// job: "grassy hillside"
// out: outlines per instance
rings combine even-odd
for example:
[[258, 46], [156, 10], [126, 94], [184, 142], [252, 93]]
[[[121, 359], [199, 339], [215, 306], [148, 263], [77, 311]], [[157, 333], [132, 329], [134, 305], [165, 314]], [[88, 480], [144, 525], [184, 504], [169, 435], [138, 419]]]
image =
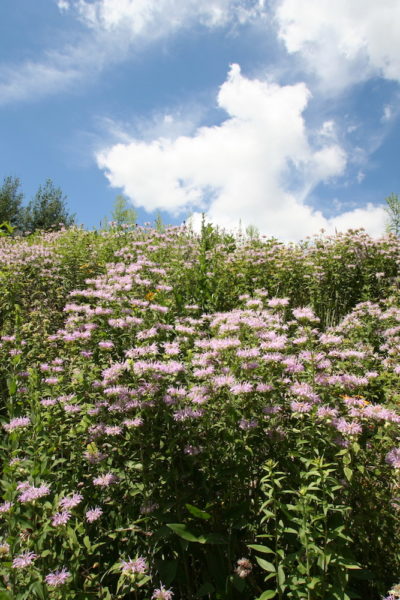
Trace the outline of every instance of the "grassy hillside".
[[399, 290], [400, 240], [393, 235], [375, 241], [360, 231], [328, 237], [319, 236], [296, 245], [283, 245], [276, 240], [229, 235], [207, 224], [199, 236], [186, 229], [119, 228], [104, 233], [74, 229], [24, 238], [0, 238], [0, 397], [2, 488], [0, 507], [0, 599], [127, 599], [326, 600], [354, 598], [378, 600], [400, 580], [400, 393], [400, 317]]

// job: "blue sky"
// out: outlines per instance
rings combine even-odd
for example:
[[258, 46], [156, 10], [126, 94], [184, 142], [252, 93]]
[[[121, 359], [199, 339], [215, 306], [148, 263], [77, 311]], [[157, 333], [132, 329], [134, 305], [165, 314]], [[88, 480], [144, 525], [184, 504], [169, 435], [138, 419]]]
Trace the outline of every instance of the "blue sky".
[[397, 29], [400, 18], [399, 0], [336, 0], [333, 11], [331, 0], [64, 0], [3, 0], [0, 27], [0, 177], [19, 176], [27, 202], [48, 177], [63, 190], [79, 223], [95, 228], [110, 213], [116, 195], [123, 192], [137, 208], [140, 222], [152, 221], [159, 210], [167, 223], [180, 223], [190, 215], [196, 225], [203, 211], [212, 222], [230, 229], [255, 224], [262, 233], [286, 240], [300, 239], [324, 229], [332, 231], [363, 226], [374, 236], [383, 233], [385, 225], [384, 198], [399, 191], [400, 40]]

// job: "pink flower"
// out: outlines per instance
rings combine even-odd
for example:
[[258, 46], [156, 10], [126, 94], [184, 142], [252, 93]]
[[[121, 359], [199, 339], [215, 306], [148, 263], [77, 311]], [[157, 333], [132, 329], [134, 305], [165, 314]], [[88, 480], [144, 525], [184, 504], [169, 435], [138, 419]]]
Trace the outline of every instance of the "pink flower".
[[86, 520], [90, 523], [91, 523], [99, 519], [103, 513], [102, 509], [98, 507], [95, 507], [97, 508], [87, 510], [86, 513]]
[[75, 507], [83, 500], [83, 496], [79, 493], [75, 493], [70, 497], [66, 497], [60, 500], [59, 505], [61, 508], [66, 509], [71, 509]]
[[237, 561], [237, 566], [235, 570], [236, 574], [241, 578], [245, 578], [246, 577], [251, 573], [252, 569], [252, 565], [250, 561], [246, 558], [242, 558]]
[[47, 398], [40, 400], [40, 404], [47, 407], [50, 406], [57, 404], [57, 399], [53, 398]]
[[123, 574], [145, 573], [147, 569], [147, 565], [143, 557], [139, 557], [134, 560], [129, 559], [129, 561], [121, 561], [121, 569]]
[[122, 432], [122, 428], [118, 426], [106, 426], [104, 429], [104, 433], [107, 435], [120, 435]]
[[73, 404], [65, 404], [63, 407], [65, 412], [70, 413], [76, 413], [81, 411], [81, 407], [79, 405]]
[[50, 586], [54, 587], [58, 587], [64, 584], [66, 581], [71, 575], [70, 571], [69, 573], [64, 567], [62, 570], [59, 570], [48, 574], [45, 578], [46, 583]]
[[184, 452], [185, 454], [190, 455], [195, 455], [199, 454], [202, 450], [200, 447], [194, 446], [190, 444], [186, 446], [185, 445]]
[[260, 349], [256, 347], [254, 348], [250, 348], [240, 349], [236, 351], [236, 355], [241, 358], [254, 358], [259, 356], [260, 354]]
[[6, 431], [10, 433], [16, 429], [26, 427], [30, 425], [31, 421], [29, 417], [19, 417], [12, 419], [9, 424], [4, 424], [3, 427]]
[[4, 503], [0, 505], [0, 514], [3, 514], [9, 512], [12, 506], [12, 503], [10, 502], [4, 502]]
[[23, 503], [30, 502], [49, 494], [51, 489], [46, 485], [42, 485], [38, 487], [32, 486], [29, 484], [27, 484], [20, 488], [23, 492], [19, 495], [18, 500]]
[[320, 418], [331, 417], [336, 417], [338, 412], [338, 410], [329, 406], [324, 405], [319, 407], [318, 407], [317, 411], [316, 415]]
[[345, 435], [356, 435], [362, 432], [362, 428], [361, 425], [355, 422], [351, 422], [347, 421], [343, 418], [338, 418], [333, 421], [333, 424], [337, 430], [341, 433]]
[[98, 343], [99, 348], [103, 349], [107, 349], [108, 350], [113, 348], [114, 346], [114, 345], [112, 341], [102, 341]]
[[212, 379], [213, 384], [217, 387], [231, 386], [235, 384], [235, 380], [233, 376], [227, 375], [220, 375], [222, 376], [217, 376]]
[[138, 418], [130, 419], [125, 419], [123, 422], [123, 424], [127, 427], [138, 427], [142, 425], [143, 423], [143, 419], [140, 417], [136, 417]]
[[248, 430], [254, 428], [258, 426], [258, 420], [254, 418], [253, 418], [249, 420], [245, 419], [241, 419], [239, 423], [239, 427], [244, 430]]
[[37, 557], [37, 555], [32, 552], [28, 551], [25, 552], [19, 555], [14, 558], [12, 564], [12, 568], [16, 569], [20, 568], [24, 568], [32, 564], [33, 562]]
[[294, 401], [290, 403], [291, 410], [294, 412], [303, 413], [308, 413], [310, 412], [312, 408], [312, 404], [308, 402], [296, 401]]
[[311, 321], [315, 322], [319, 321], [319, 318], [315, 316], [313, 311], [311, 308], [305, 307], [303, 308], [299, 308], [292, 311], [294, 317], [298, 320], [302, 319]]
[[49, 377], [44, 379], [44, 382], [49, 385], [55, 385], [59, 382], [59, 378], [55, 377]]
[[390, 465], [397, 469], [400, 469], [400, 448], [394, 448], [386, 455], [385, 462]]
[[173, 419], [176, 421], [184, 421], [191, 418], [199, 418], [203, 415], [203, 411], [200, 409], [193, 409], [189, 407], [186, 407], [186, 408], [176, 411], [173, 414]]
[[102, 487], [106, 487], [118, 481], [118, 477], [115, 475], [111, 473], [107, 473], [105, 474], [93, 479], [93, 484]]
[[259, 383], [256, 387], [256, 391], [261, 392], [267, 392], [272, 390], [273, 388], [274, 387], [270, 384]]
[[253, 386], [252, 384], [247, 382], [242, 382], [244, 383], [238, 383], [230, 387], [230, 391], [235, 395], [238, 395], [242, 393], [249, 393], [253, 390]]
[[165, 342], [164, 345], [164, 349], [166, 354], [169, 355], [178, 355], [180, 351], [179, 344], [175, 342], [170, 342], [172, 343]]
[[160, 588], [155, 589], [152, 595], [152, 600], [172, 600], [173, 592], [170, 590], [165, 589], [162, 585]]
[[62, 526], [66, 524], [70, 518], [72, 514], [68, 511], [61, 511], [63, 512], [59, 512], [54, 515], [53, 516], [51, 524], [55, 527]]
[[289, 298], [273, 298], [268, 301], [268, 305], [270, 308], [281, 307], [287, 306], [289, 303]]

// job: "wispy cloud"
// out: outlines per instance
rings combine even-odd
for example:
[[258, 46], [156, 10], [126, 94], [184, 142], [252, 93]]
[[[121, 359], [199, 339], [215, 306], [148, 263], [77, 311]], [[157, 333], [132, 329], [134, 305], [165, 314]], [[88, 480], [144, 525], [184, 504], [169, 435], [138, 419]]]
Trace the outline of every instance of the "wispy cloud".
[[57, 0], [57, 5], [60, 11], [63, 12], [64, 12], [70, 9], [70, 4], [68, 0]]
[[77, 84], [84, 80], [87, 84], [95, 78], [110, 59], [111, 53], [106, 40], [101, 41], [99, 37], [87, 36], [76, 36], [75, 44], [69, 44], [59, 49], [45, 51], [36, 61], [32, 60], [20, 63], [8, 64], [0, 64], [0, 105], [5, 105], [11, 102], [22, 101], [35, 101], [50, 95], [76, 89]]
[[17, 64], [0, 64], [0, 105], [18, 101], [36, 100], [45, 96], [76, 88], [77, 84], [93, 80], [104, 68], [125, 60], [130, 56], [141, 54], [146, 45], [174, 34], [178, 31], [199, 25], [209, 29], [229, 27], [257, 21], [266, 16], [262, 0], [175, 0], [96, 0], [89, 2], [85, 0], [55, 0], [61, 14], [76, 17], [80, 23], [81, 30], [75, 36], [74, 43], [45, 50], [37, 59]]
[[194, 24], [199, 24], [209, 28], [221, 27], [233, 23], [243, 24], [266, 15], [263, 1], [255, 0], [194, 0], [96, 0], [92, 3], [85, 0], [71, 0], [71, 6], [77, 13], [90, 27], [109, 31], [125, 29], [133, 39], [139, 36], [161, 37], [179, 29], [185, 28]]
[[0, 106], [8, 104], [12, 102], [24, 100], [36, 100], [53, 93], [58, 93], [65, 90], [77, 81], [81, 76], [81, 70], [75, 67], [72, 63], [61, 66], [58, 60], [51, 59], [41, 62], [35, 62], [29, 61], [19, 65], [9, 66], [11, 65], [0, 66]]

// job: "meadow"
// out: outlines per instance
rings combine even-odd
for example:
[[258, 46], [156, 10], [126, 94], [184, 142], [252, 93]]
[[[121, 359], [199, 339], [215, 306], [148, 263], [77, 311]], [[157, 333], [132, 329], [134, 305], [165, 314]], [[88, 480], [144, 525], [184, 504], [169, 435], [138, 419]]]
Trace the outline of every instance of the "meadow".
[[22, 237], [0, 237], [0, 441], [1, 474], [0, 529], [0, 600], [60, 599], [211, 600], [375, 600], [400, 598], [400, 238], [390, 234], [376, 241], [360, 230], [332, 236], [322, 234], [293, 245], [256, 235], [231, 235], [204, 223], [200, 235], [187, 228], [113, 227], [106, 231], [87, 231], [77, 228]]

